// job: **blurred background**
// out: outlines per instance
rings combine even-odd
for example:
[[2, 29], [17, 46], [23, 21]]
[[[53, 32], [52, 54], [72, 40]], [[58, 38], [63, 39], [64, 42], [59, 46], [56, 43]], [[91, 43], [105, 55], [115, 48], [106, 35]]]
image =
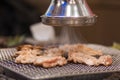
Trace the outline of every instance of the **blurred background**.
[[[11, 36], [20, 36], [24, 35], [29, 37], [32, 36], [30, 30], [30, 25], [37, 23], [39, 23], [41, 20], [40, 16], [45, 13], [45, 12], [50, 4], [51, 0], [0, 0], [0, 37], [1, 35], [0, 43], [4, 43], [2, 42], [6, 40], [2, 39]], [[87, 0], [88, 3], [94, 13], [98, 15], [98, 20], [96, 24], [92, 26], [82, 27], [76, 28], [76, 32], [79, 34], [80, 34], [90, 43], [95, 43], [99, 44], [108, 45], [109, 46], [113, 44], [113, 42], [120, 42], [120, 0]], [[59, 27], [55, 27], [56, 34], [59, 34], [61, 28]]]

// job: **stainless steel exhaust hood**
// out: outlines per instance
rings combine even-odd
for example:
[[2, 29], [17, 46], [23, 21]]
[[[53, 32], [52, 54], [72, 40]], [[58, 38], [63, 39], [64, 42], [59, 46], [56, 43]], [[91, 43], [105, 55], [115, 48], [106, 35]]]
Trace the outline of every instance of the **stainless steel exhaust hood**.
[[52, 0], [50, 5], [48, 9], [44, 15], [40, 17], [42, 17], [42, 22], [45, 24], [55, 26], [73, 26], [71, 27], [79, 26], [77, 27], [82, 26], [91, 25], [95, 23], [96, 21], [97, 16], [92, 12], [87, 3], [86, 0]]

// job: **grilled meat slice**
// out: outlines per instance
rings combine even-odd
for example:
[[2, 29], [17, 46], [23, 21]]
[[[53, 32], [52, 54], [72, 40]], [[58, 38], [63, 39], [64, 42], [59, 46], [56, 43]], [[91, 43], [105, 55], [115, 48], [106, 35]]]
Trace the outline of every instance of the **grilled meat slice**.
[[38, 55], [42, 55], [43, 51], [41, 47], [39, 46], [25, 45], [21, 46], [20, 45], [17, 49], [17, 53], [16, 51], [15, 56], [16, 57], [20, 55], [24, 55], [29, 53], [33, 55], [40, 56]]
[[93, 56], [97, 56], [95, 55], [100, 56], [104, 54], [99, 50], [95, 50], [84, 45], [82, 45], [78, 44], [77, 46], [81, 52], [83, 52], [85, 54]]
[[60, 56], [38, 56], [34, 62], [33, 64], [39, 66], [43, 66], [44, 68], [48, 68], [57, 66], [58, 64], [58, 66], [62, 66], [68, 63], [67, 62], [67, 61], [64, 57]]
[[35, 59], [35, 56], [33, 54], [32, 55], [30, 51], [20, 51], [21, 54], [17, 57], [16, 56], [15, 62], [18, 63], [26, 64], [33, 63]]
[[82, 53], [78, 52], [79, 53], [69, 53], [68, 60], [69, 61], [73, 61], [75, 63], [82, 63], [86, 64], [90, 66], [97, 66], [102, 64], [103, 65], [108, 66], [112, 64], [112, 57], [109, 55], [105, 55], [101, 56], [97, 59], [96, 57]]
[[70, 45], [67, 44], [59, 47], [60, 49], [69, 53], [70, 52], [81, 52], [88, 55], [95, 56], [97, 55], [100, 56], [104, 54], [100, 51], [98, 50], [95, 50], [86, 46], [81, 44], [78, 44]]
[[49, 49], [48, 49], [44, 51], [46, 56], [62, 56], [64, 53], [64, 51], [59, 49], [60, 48], [51, 48]]
[[34, 47], [31, 45], [22, 45], [17, 47], [17, 51], [30, 50]]
[[22, 45], [17, 47], [17, 51], [21, 51], [28, 50], [44, 50], [44, 47], [38, 46], [26, 45]]
[[113, 61], [111, 56], [109, 55], [102, 55], [104, 56], [100, 56], [99, 60], [98, 58], [99, 64], [101, 64], [107, 66], [111, 65]]
[[37, 55], [38, 56], [39, 56], [43, 54], [43, 51], [35, 49], [36, 50], [32, 50], [28, 49], [30, 50], [17, 51], [15, 55], [16, 59], [15, 60], [16, 63], [23, 63], [24, 64], [33, 63]]
[[36, 46], [32, 47], [29, 45], [28, 45], [21, 47], [21, 49], [20, 50], [16, 52], [16, 56], [17, 54], [15, 61], [17, 63], [28, 64], [32, 64], [45, 67], [46, 68], [53, 67], [58, 65], [59, 66], [63, 66], [61, 65], [67, 64], [67, 60], [63, 57], [61, 56], [63, 53], [63, 51], [57, 48], [51, 48], [44, 50], [42, 50], [38, 47], [40, 46]]
[[94, 57], [89, 55], [87, 55], [83, 53], [79, 53], [81, 52], [77, 53], [69, 53], [68, 57], [68, 61], [73, 61], [75, 63], [81, 63], [86, 64], [90, 66], [95, 65], [96, 66], [100, 65], [98, 64], [98, 60]]

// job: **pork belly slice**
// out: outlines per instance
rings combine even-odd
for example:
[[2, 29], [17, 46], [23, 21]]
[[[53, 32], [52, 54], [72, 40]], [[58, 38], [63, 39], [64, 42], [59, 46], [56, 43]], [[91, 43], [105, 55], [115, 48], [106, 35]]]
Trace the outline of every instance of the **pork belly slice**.
[[84, 54], [85, 53], [69, 53], [68, 57], [68, 61], [73, 61], [75, 63], [81, 63], [91, 66], [98, 66], [102, 64], [103, 65], [108, 66], [112, 64], [112, 57], [109, 55], [105, 55], [101, 56], [97, 59], [96, 57]]
[[95, 50], [84, 45], [77, 44], [79, 45], [77, 45], [79, 50], [79, 51], [83, 52], [85, 54], [93, 56], [99, 56], [103, 55], [102, 51], [98, 50]]
[[73, 61], [75, 63], [81, 63], [86, 64], [90, 66], [94, 65], [98, 66], [98, 63], [97, 58], [96, 58], [92, 56], [81, 53], [69, 53], [68, 57], [68, 61]]
[[107, 66], [111, 65], [113, 61], [111, 56], [109, 55], [102, 55], [104, 56], [100, 56], [99, 60], [98, 58], [99, 64], [103, 64], [103, 65]]
[[38, 56], [34, 62], [33, 64], [39, 66], [43, 66], [44, 68], [48, 68], [58, 66], [62, 66], [68, 63], [67, 62], [67, 61], [64, 57], [60, 56]]
[[39, 56], [43, 54], [42, 51], [38, 50], [24, 50], [26, 51], [22, 50], [24, 51], [18, 51], [16, 52], [14, 57], [16, 57], [15, 60], [16, 63], [21, 63], [26, 64], [33, 63], [36, 58], [36, 56]]
[[43, 55], [50, 56], [62, 56], [64, 53], [64, 51], [58, 48], [52, 48], [48, 49], [44, 51], [46, 53]]
[[44, 50], [45, 48], [41, 46], [38, 46], [34, 45], [36, 46], [30, 45], [20, 45], [22, 46], [18, 46], [17, 49], [16, 47], [17, 51], [30, 50], [30, 49], [33, 50], [37, 49], [40, 50]]
[[28, 54], [26, 55], [30, 54], [36, 56], [38, 56], [43, 55], [43, 51], [39, 49], [24, 49], [26, 50], [17, 51], [14, 56], [14, 57], [18, 57], [20, 55], [25, 55]]
[[16, 57], [15, 61], [16, 63], [29, 64], [33, 63], [35, 60], [36, 59], [34, 55], [29, 52], [22, 52], [22, 54]]
[[100, 56], [104, 54], [99, 50], [95, 50], [86, 46], [86, 45], [81, 44], [77, 44], [71, 45], [67, 44], [59, 47], [60, 49], [69, 53], [70, 52], [81, 52], [88, 55], [95, 56]]

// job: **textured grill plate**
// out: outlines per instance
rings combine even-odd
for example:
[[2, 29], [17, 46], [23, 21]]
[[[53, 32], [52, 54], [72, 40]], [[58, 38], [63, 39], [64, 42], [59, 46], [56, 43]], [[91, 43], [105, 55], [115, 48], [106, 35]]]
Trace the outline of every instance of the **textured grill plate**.
[[109, 54], [113, 56], [113, 63], [112, 65], [107, 67], [103, 66], [96, 67], [92, 66], [88, 66], [80, 64], [76, 64], [70, 63], [62, 67], [57, 67], [59, 66], [52, 68], [46, 69], [41, 67], [37, 67], [29, 64], [29, 65], [18, 64], [14, 63], [14, 60], [12, 56], [13, 56], [16, 51], [17, 50], [13, 48], [7, 49], [0, 49], [0, 65], [5, 68], [11, 71], [16, 73], [16, 74], [20, 75], [29, 79], [36, 80], [48, 79], [57, 78], [67, 77], [74, 76], [88, 75], [95, 74], [105, 73], [114, 72], [120, 72], [120, 51], [115, 49], [110, 48], [99, 45], [92, 45], [94, 44], [90, 45], [92, 44], [88, 45], [90, 47], [98, 50], [102, 50], [105, 54]]

